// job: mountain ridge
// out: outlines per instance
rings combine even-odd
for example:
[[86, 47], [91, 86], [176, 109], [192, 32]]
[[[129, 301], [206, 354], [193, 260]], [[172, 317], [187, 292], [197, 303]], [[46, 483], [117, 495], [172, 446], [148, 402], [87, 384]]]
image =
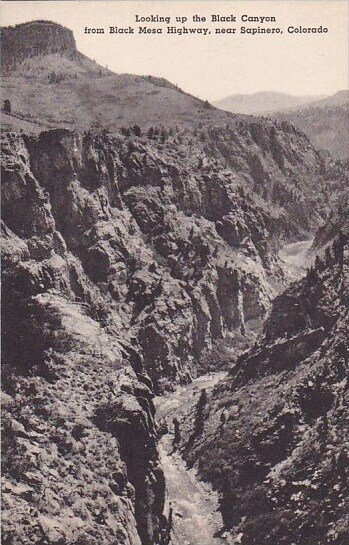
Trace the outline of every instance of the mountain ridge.
[[[151, 76], [140, 76], [129, 74], [116, 74], [92, 61], [76, 50], [76, 45], [72, 32], [54, 22], [33, 22], [3, 29], [2, 37], [3, 63], [5, 71], [3, 79], [3, 97], [11, 103], [12, 110], [15, 114], [24, 116], [28, 122], [32, 118], [52, 128], [63, 126], [82, 130], [106, 128], [110, 130], [117, 130], [124, 125], [136, 124], [149, 126], [155, 122], [187, 125], [192, 123], [193, 116], [197, 117], [197, 123], [204, 122], [225, 123], [229, 116], [208, 103], [185, 92], [163, 78]], [[24, 46], [20, 46], [20, 35], [30, 32]], [[48, 29], [47, 45], [42, 30], [43, 26]], [[31, 38], [35, 43], [29, 46]], [[10, 118], [7, 126], [11, 127]], [[57, 102], [61, 106], [57, 110]]]
[[311, 141], [318, 148], [330, 152], [334, 158], [347, 162], [349, 159], [349, 90], [342, 90], [323, 100], [319, 101], [283, 112], [274, 113], [271, 117], [288, 121], [294, 124], [307, 134]]
[[336, 93], [302, 106], [298, 106], [298, 109], [305, 109], [319, 107], [336, 106], [340, 106], [347, 103], [349, 100], [349, 90], [345, 90], [336, 91]]
[[314, 96], [304, 96], [290, 95], [285, 93], [270, 91], [263, 91], [249, 94], [239, 94], [231, 95], [227, 97], [213, 102], [214, 105], [222, 109], [236, 113], [251, 115], [266, 115], [290, 108], [293, 106], [296, 107], [307, 104], [320, 99], [320, 97]]
[[[232, 112], [266, 116], [276, 119], [290, 121], [306, 134], [317, 148], [331, 153], [334, 158], [347, 161], [349, 157], [349, 132], [348, 128], [349, 122], [349, 90], [341, 90], [332, 95], [315, 99], [317, 97], [294, 97], [280, 93], [267, 92], [257, 93], [250, 95], [234, 95], [223, 100], [213, 102], [216, 106]], [[256, 98], [259, 98], [260, 108], [253, 108]], [[286, 102], [292, 98], [293, 104]]]

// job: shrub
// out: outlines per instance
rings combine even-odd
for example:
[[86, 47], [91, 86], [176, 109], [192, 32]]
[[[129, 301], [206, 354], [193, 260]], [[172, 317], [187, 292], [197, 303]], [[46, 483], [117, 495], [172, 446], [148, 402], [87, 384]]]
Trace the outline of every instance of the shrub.
[[10, 100], [6, 99], [5, 101], [4, 99], [3, 110], [6, 113], [11, 113], [11, 109], [12, 109]]

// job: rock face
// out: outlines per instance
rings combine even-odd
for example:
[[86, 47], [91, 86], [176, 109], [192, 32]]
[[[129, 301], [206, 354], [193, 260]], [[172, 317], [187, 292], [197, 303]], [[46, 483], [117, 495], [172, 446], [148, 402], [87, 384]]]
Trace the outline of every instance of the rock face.
[[[151, 384], [145, 373], [142, 358], [128, 335], [122, 319], [99, 288], [91, 281], [57, 229], [49, 194], [31, 173], [28, 149], [21, 138], [13, 136], [8, 140], [5, 152], [3, 178], [3, 213], [7, 225], [3, 225], [2, 251], [3, 261], [3, 434], [4, 447], [3, 472], [3, 538], [5, 543], [22, 544], [49, 543], [151, 545], [157, 542], [164, 499], [164, 481], [158, 458]], [[135, 441], [128, 445], [125, 439], [125, 429]], [[56, 179], [58, 192], [63, 181]]]
[[[162, 173], [152, 158], [128, 151], [130, 142], [121, 139], [117, 144], [64, 131], [43, 134], [38, 140], [11, 134], [3, 142], [3, 326], [4, 450], [4, 537], [10, 543], [67, 543], [96, 544], [111, 543], [152, 545], [157, 542], [164, 499], [164, 480], [158, 460], [151, 385], [147, 372], [154, 378], [156, 387], [189, 378], [193, 358], [210, 343], [211, 312], [222, 316], [217, 297], [201, 279], [200, 262], [207, 257], [208, 244], [194, 220], [186, 224], [185, 215], [180, 214], [186, 236], [193, 230], [185, 245], [192, 269], [185, 263], [184, 272], [198, 281], [185, 290], [180, 271], [172, 276], [170, 263], [182, 230], [176, 224], [176, 207], [165, 209], [161, 201], [142, 189], [145, 204], [135, 199], [130, 189], [141, 181], [140, 165], [148, 164], [144, 179], [161, 181]], [[225, 281], [224, 290], [239, 291], [239, 273], [228, 264], [225, 275], [231, 269], [231, 280]], [[138, 226], [132, 214], [133, 209], [140, 225], [149, 226], [149, 235], [159, 235], [158, 252]], [[168, 221], [167, 238], [159, 236], [160, 221]], [[212, 335], [223, 335], [223, 325], [218, 324]], [[259, 290], [260, 280], [256, 277], [256, 295], [263, 301]], [[234, 327], [241, 327], [242, 316], [234, 321]], [[207, 299], [201, 300], [201, 290], [207, 290]], [[208, 234], [213, 230], [206, 220]], [[131, 334], [138, 334], [138, 344]]]
[[[348, 295], [349, 250], [347, 237], [340, 236], [326, 255], [326, 260], [318, 259], [303, 280], [294, 284], [275, 300], [265, 325], [263, 337], [254, 347], [240, 358], [230, 374], [206, 399], [205, 403], [198, 403], [191, 414], [182, 420], [182, 451], [190, 464], [196, 463], [201, 475], [212, 482], [221, 493], [221, 508], [226, 527], [241, 543], [271, 545], [277, 543], [314, 545], [318, 543], [344, 545], [349, 537], [348, 502], [348, 379]], [[201, 422], [200, 432], [194, 422]]]
[[336, 205], [331, 211], [328, 217], [322, 226], [317, 230], [314, 242], [314, 249], [320, 249], [326, 245], [333, 242], [340, 232], [344, 234], [348, 235], [349, 231], [349, 191], [346, 187], [339, 195]]
[[[247, 212], [240, 211], [237, 219], [242, 230], [231, 247], [218, 234], [213, 223], [193, 211], [209, 216], [218, 215], [225, 189], [220, 179], [215, 180], [206, 175], [207, 186], [217, 184], [217, 205], [209, 209], [203, 180], [189, 180], [187, 171], [181, 172], [175, 164], [162, 161], [156, 146], [148, 146], [123, 137], [117, 141], [86, 136], [82, 138], [66, 130], [42, 134], [38, 140], [10, 136], [5, 146], [7, 164], [4, 171], [3, 202], [3, 218], [9, 228], [19, 237], [30, 238], [31, 250], [37, 260], [64, 259], [61, 252], [71, 252], [92, 284], [97, 285], [100, 293], [99, 307], [93, 309], [93, 317], [108, 324], [108, 306], [139, 341], [147, 370], [157, 389], [179, 380], [188, 380], [191, 372], [195, 372], [193, 362], [211, 345], [212, 339], [223, 337], [226, 331], [240, 330], [250, 318], [261, 318], [268, 305], [269, 297], [263, 262], [272, 270], [272, 257], [265, 242], [262, 246], [264, 234], [257, 225], [251, 234], [246, 221], [255, 222], [247, 200], [236, 195], [241, 204], [245, 203]], [[246, 264], [238, 268], [236, 257], [241, 242]], [[82, 286], [74, 295], [87, 304]], [[184, 190], [183, 184], [192, 184], [192, 195]], [[47, 291], [48, 286], [43, 282], [42, 291]], [[33, 206], [26, 210], [28, 199]], [[39, 197], [32, 197], [33, 191], [38, 192]], [[259, 253], [251, 237], [259, 246]], [[213, 252], [216, 258], [210, 262]]]
[[[58, 259], [64, 261], [63, 252], [68, 252], [76, 259], [90, 283], [98, 288], [100, 299], [97, 309], [86, 297], [83, 286], [75, 286], [74, 297], [93, 307], [92, 316], [108, 326], [110, 310], [139, 342], [146, 369], [157, 391], [170, 386], [175, 382], [189, 380], [202, 356], [210, 350], [213, 342], [231, 332], [245, 333], [247, 327], [263, 319], [273, 292], [269, 283], [282, 280], [274, 249], [282, 238], [297, 238], [310, 231], [322, 214], [326, 184], [332, 175], [331, 166], [322, 174], [324, 163], [312, 149], [302, 162], [294, 164], [287, 132], [277, 132], [273, 123], [265, 127], [252, 123], [217, 132], [213, 129], [197, 134], [188, 131], [134, 136], [83, 135], [64, 130], [44, 132], [38, 138], [9, 135], [4, 143], [3, 221], [19, 238], [28, 239], [33, 257], [40, 261]], [[244, 144], [251, 135], [254, 140], [249, 151], [232, 151]], [[303, 137], [290, 133], [298, 147], [304, 144]], [[284, 171], [293, 173], [294, 185], [287, 184]], [[42, 283], [44, 293], [51, 285], [49, 279]], [[297, 213], [297, 224], [291, 217]], [[323, 185], [323, 192], [318, 192], [319, 185]]]
[[17, 25], [13, 27], [4, 27], [1, 34], [2, 50], [2, 69], [6, 75], [10, 73], [26, 59], [46, 55], [57, 53], [72, 58], [77, 56], [77, 52], [75, 40], [72, 31], [56, 23], [45, 21], [34, 21], [28, 23]]

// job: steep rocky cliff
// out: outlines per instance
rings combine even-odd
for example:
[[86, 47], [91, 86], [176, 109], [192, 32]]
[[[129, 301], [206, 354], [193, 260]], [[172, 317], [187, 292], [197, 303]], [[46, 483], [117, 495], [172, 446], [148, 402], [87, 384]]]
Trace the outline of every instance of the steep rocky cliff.
[[314, 240], [314, 248], [320, 249], [329, 243], [333, 242], [334, 238], [336, 238], [341, 231], [344, 234], [348, 235], [349, 231], [349, 190], [347, 186], [344, 190], [339, 193], [336, 204], [331, 210], [329, 215], [317, 231]]
[[72, 31], [56, 23], [48, 21], [34, 21], [12, 27], [4, 27], [1, 32], [2, 54], [2, 69], [4, 74], [10, 74], [20, 66], [25, 60], [36, 57], [54, 54], [59, 54], [71, 59], [78, 56], [75, 40]]
[[[29, 239], [35, 258], [41, 261], [60, 253], [60, 240], [77, 261], [91, 284], [98, 287], [100, 302], [95, 305], [86, 298], [83, 284], [76, 278], [75, 297], [104, 325], [112, 330], [122, 326], [138, 339], [147, 370], [157, 389], [172, 385], [176, 381], [188, 380], [191, 373], [195, 373], [194, 363], [205, 350], [209, 350], [213, 339], [223, 337], [226, 331], [242, 331], [250, 319], [261, 319], [268, 305], [271, 290], [265, 273], [279, 274], [267, 245], [263, 228], [263, 215], [260, 211], [261, 225], [256, 225], [253, 208], [248, 198], [239, 196], [237, 188], [231, 188], [232, 198], [223, 206], [238, 206], [236, 240], [230, 245], [219, 236], [213, 220], [227, 195], [223, 177], [207, 175], [196, 180], [180, 164], [161, 156], [157, 145], [143, 144], [136, 139], [81, 136], [65, 131], [52, 131], [35, 139], [11, 135], [6, 139], [4, 147], [3, 198], [3, 221], [19, 237]], [[55, 225], [59, 241], [48, 233], [46, 221]], [[216, 205], [209, 206], [208, 196], [216, 192]], [[50, 285], [49, 281], [41, 286], [44, 293]], [[35, 197], [35, 190], [40, 192], [40, 198]], [[236, 263], [239, 255], [242, 263]]]
[[[106, 137], [81, 136], [67, 131], [52, 131], [35, 139], [16, 134], [5, 135], [2, 143], [3, 291], [3, 439], [4, 443], [3, 484], [3, 534], [5, 544], [43, 543], [155, 545], [163, 522], [164, 478], [159, 468], [152, 391], [171, 386], [177, 381], [189, 380], [196, 358], [227, 330], [243, 329], [248, 318], [262, 316], [268, 303], [267, 286], [262, 260], [251, 239], [241, 244], [247, 254], [243, 268], [235, 267], [234, 250], [221, 239], [208, 218], [188, 215], [172, 202], [176, 197], [183, 208], [186, 195], [170, 188], [172, 184], [190, 183], [175, 165], [160, 158], [157, 145], [137, 143], [125, 136], [113, 141]], [[193, 191], [197, 209], [211, 214], [204, 189]], [[246, 198], [238, 197], [247, 207], [245, 232], [253, 219]], [[210, 252], [216, 252], [216, 267], [208, 264]], [[207, 185], [214, 191], [216, 180], [207, 176]], [[262, 258], [268, 261], [267, 247], [260, 248]], [[245, 226], [245, 214], [240, 211], [240, 223]]]
[[[16, 235], [25, 239], [29, 238], [37, 259], [46, 260], [59, 243], [48, 237], [45, 221], [53, 222], [68, 251], [76, 258], [90, 282], [97, 286], [101, 296], [100, 309], [94, 312], [108, 326], [110, 310], [117, 313], [124, 325], [139, 341], [146, 368], [157, 390], [178, 380], [188, 380], [204, 353], [210, 350], [214, 340], [223, 338], [227, 332], [243, 332], [263, 319], [273, 292], [271, 285], [283, 281], [275, 249], [282, 239], [300, 237], [314, 226], [325, 211], [330, 187], [341, 183], [311, 147], [305, 157], [293, 165], [288, 132], [276, 132], [274, 123], [262, 128], [252, 123], [248, 133], [245, 124], [218, 132], [212, 129], [198, 133], [189, 131], [135, 136], [132, 130], [123, 136], [78, 134], [63, 130], [46, 132], [35, 138], [11, 134], [4, 141], [3, 220]], [[299, 148], [305, 141], [291, 132], [291, 137]], [[43, 196], [39, 200], [31, 196], [36, 186]], [[82, 293], [75, 293], [84, 303], [89, 304]], [[292, 173], [292, 184], [286, 182], [287, 173]], [[248, 149], [245, 142], [254, 137]]]
[[221, 382], [212, 393], [201, 396], [189, 415], [184, 416], [181, 426], [182, 440], [181, 448], [189, 464], [195, 464], [202, 476], [212, 482], [221, 493], [221, 509], [225, 525], [240, 543], [271, 545], [276, 543], [309, 545], [326, 544], [346, 545], [349, 538], [348, 497], [349, 438], [348, 433], [348, 296], [349, 250], [346, 236], [339, 236], [327, 252], [325, 261], [318, 259], [303, 280], [294, 284], [274, 301], [261, 338], [250, 351], [241, 356], [228, 379]]
[[[144, 371], [141, 355], [122, 323], [122, 318], [84, 272], [80, 262], [70, 251], [56, 224], [48, 193], [38, 182], [30, 171], [28, 151], [20, 138], [12, 136], [5, 151], [3, 178], [3, 215], [5, 219], [2, 235], [3, 283], [2, 313], [3, 405], [3, 497], [3, 541], [9, 544], [73, 543], [97, 545], [111, 543], [152, 545], [157, 542], [164, 497], [164, 481], [158, 458], [151, 384]], [[125, 432], [133, 443], [125, 442]]]

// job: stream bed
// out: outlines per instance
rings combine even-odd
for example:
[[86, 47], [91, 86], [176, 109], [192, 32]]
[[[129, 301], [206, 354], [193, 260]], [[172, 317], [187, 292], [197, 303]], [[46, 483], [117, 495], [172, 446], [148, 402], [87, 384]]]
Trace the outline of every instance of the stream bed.
[[307, 266], [309, 266], [313, 260], [313, 256], [311, 254], [311, 250], [313, 242], [313, 238], [287, 244], [280, 250], [279, 255], [283, 264], [284, 271], [291, 281], [297, 280], [305, 275]]
[[[173, 509], [173, 518], [172, 545], [226, 545], [228, 540], [215, 536], [222, 528], [223, 524], [219, 508], [218, 495], [208, 483], [204, 483], [198, 478], [196, 470], [188, 467], [178, 451], [173, 452], [171, 433], [166, 433], [159, 442], [159, 451], [161, 463], [165, 476], [167, 493], [166, 498], [165, 513], [168, 517], [170, 501]], [[208, 390], [212, 388], [227, 374], [220, 372], [201, 376], [188, 385], [178, 387], [174, 392], [168, 393], [155, 399], [156, 415], [158, 421], [166, 419], [169, 425], [182, 408], [192, 403], [193, 394], [204, 388]]]

